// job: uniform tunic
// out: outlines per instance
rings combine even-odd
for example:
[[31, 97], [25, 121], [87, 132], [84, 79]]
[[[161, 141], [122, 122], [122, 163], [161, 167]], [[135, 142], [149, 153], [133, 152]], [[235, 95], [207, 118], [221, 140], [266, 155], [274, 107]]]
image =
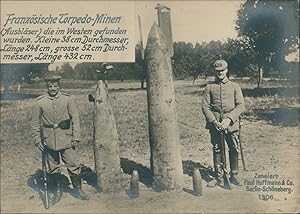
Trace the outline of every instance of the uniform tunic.
[[78, 142], [80, 139], [80, 126], [78, 110], [73, 99], [69, 94], [58, 92], [56, 96], [52, 97], [47, 94], [37, 98], [37, 102], [33, 109], [32, 120], [32, 130], [33, 142], [37, 144], [42, 141], [47, 147], [46, 153], [47, 163], [50, 173], [60, 173], [60, 159], [62, 159], [68, 170], [71, 174], [80, 174], [80, 166], [77, 162], [77, 156], [75, 150], [71, 149], [73, 140]]
[[[220, 122], [225, 118], [229, 118], [231, 122], [228, 127], [227, 132], [225, 132], [225, 139], [227, 143], [229, 149], [229, 153], [230, 163], [231, 172], [236, 173], [238, 169], [237, 162], [237, 157], [239, 150], [239, 140], [238, 136], [239, 124], [239, 118], [240, 114], [244, 111], [244, 101], [241, 89], [237, 83], [231, 82], [227, 77], [221, 81], [219, 80], [207, 85], [204, 92], [202, 103], [202, 110], [205, 116], [207, 122], [205, 127], [209, 129], [214, 153], [219, 154], [220, 152], [220, 147], [219, 142], [221, 142], [221, 136], [220, 132], [216, 129], [213, 123], [216, 120]], [[215, 171], [221, 172], [221, 168]], [[220, 165], [215, 166], [220, 168]]]
[[[207, 85], [204, 92], [202, 104], [202, 110], [206, 118], [207, 124], [206, 128], [210, 128], [212, 122], [216, 120], [220, 122], [226, 118], [230, 118], [231, 122], [228, 128], [228, 132], [232, 132], [237, 131], [239, 126], [238, 121], [240, 115], [244, 110], [244, 101], [241, 89], [237, 83], [231, 82], [227, 77], [221, 81], [216, 81], [212, 83]], [[223, 118], [221, 118], [221, 110], [223, 113]]]
[[32, 125], [33, 139], [35, 144], [41, 141], [41, 137], [47, 146], [47, 147], [51, 149], [56, 151], [68, 148], [71, 148], [71, 144], [72, 140], [80, 141], [80, 131], [79, 114], [72, 97], [68, 94], [59, 92], [54, 98], [48, 95], [43, 95], [37, 98], [37, 102], [34, 107], [32, 121]]

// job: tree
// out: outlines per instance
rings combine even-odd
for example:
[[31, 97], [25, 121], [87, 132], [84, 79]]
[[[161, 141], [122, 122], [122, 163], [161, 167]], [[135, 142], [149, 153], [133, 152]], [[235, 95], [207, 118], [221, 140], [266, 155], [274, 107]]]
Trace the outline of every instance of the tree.
[[174, 45], [174, 54], [172, 58], [174, 63], [173, 64], [173, 73], [175, 78], [178, 79], [182, 79], [192, 76], [190, 75], [195, 69], [195, 61], [193, 60], [193, 56], [194, 52], [193, 45], [192, 43], [180, 42], [175, 42]]
[[25, 82], [29, 83], [33, 78], [38, 77], [42, 77], [44, 73], [48, 71], [48, 65], [50, 64], [44, 63], [35, 63], [33, 64], [1, 64], [1, 82], [3, 82], [4, 86], [4, 93], [8, 93], [8, 88], [11, 83], [20, 83], [18, 84]]
[[243, 41], [246, 42], [240, 45], [250, 46], [253, 51], [252, 60], [248, 64], [257, 64], [259, 74], [258, 77], [258, 88], [263, 78], [263, 71], [269, 66], [274, 66], [279, 64], [284, 61], [284, 58], [293, 46], [299, 42], [299, 0], [282, 0], [278, 1], [256, 0], [247, 0], [241, 7], [237, 14], [236, 27], [240, 37], [244, 37]]
[[74, 72], [72, 66], [68, 63], [63, 63], [63, 65], [61, 67], [62, 77], [65, 79], [72, 79], [74, 76]]
[[[74, 68], [74, 73], [73, 77], [74, 79], [89, 80], [96, 80], [97, 78], [97, 74], [96, 70], [98, 70], [102, 71], [102, 63], [98, 62], [93, 63], [91, 62], [85, 62], [77, 64], [76, 65]], [[104, 80], [104, 77], [103, 78]]]
[[256, 53], [245, 39], [247, 39], [244, 37], [239, 37], [235, 39], [228, 39], [225, 45], [226, 54], [225, 54], [224, 58], [228, 61], [230, 74], [233, 74], [237, 76], [255, 76], [256, 74], [257, 73], [253, 73], [255, 65], [254, 66], [251, 62], [255, 61], [256, 55]]
[[195, 80], [199, 75], [203, 75], [207, 76], [209, 75], [213, 75], [213, 70], [212, 65], [214, 61], [221, 58], [227, 60], [230, 58], [233, 53], [227, 48], [227, 44], [220, 41], [212, 41], [208, 43], [196, 43], [194, 47], [191, 43], [187, 43], [183, 42], [174, 43], [174, 57], [173, 55], [174, 63], [174, 73], [176, 79], [187, 78], [191, 77]]

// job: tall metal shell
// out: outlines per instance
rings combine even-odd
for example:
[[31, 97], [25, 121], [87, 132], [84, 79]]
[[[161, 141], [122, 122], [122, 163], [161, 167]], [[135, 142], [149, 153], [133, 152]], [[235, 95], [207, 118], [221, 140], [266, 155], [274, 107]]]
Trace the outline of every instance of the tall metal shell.
[[106, 192], [114, 192], [120, 190], [120, 175], [121, 171], [120, 160], [120, 155], [119, 148], [118, 137], [115, 119], [112, 108], [108, 100], [108, 91], [105, 83], [101, 80], [99, 80], [97, 86], [95, 97], [94, 106], [94, 147], [95, 163], [97, 178], [97, 183], [101, 191]]
[[183, 185], [183, 172], [179, 141], [179, 137], [177, 123], [177, 119], [175, 98], [171, 60], [169, 54], [168, 46], [157, 24], [154, 24], [151, 29], [149, 34], [145, 53], [145, 57], [147, 70], [147, 90], [148, 108], [149, 130], [149, 136], [151, 152], [151, 168], [154, 174], [154, 181], [153, 186], [156, 191], [182, 191]]

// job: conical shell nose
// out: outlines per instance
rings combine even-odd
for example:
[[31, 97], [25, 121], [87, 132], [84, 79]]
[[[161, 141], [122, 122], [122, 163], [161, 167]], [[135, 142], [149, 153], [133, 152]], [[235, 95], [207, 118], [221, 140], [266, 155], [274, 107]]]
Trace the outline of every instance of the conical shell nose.
[[130, 183], [130, 187], [129, 194], [128, 194], [131, 198], [135, 198], [139, 196], [139, 175], [137, 171], [135, 170], [134, 170], [131, 176]]
[[203, 194], [202, 187], [202, 180], [199, 170], [195, 168], [193, 174], [193, 195], [197, 196], [201, 196]]
[[164, 36], [159, 27], [155, 22], [152, 26], [148, 36], [147, 46], [146, 48], [147, 50], [147, 47], [157, 45], [161, 46], [162, 49], [167, 49], [167, 45]]

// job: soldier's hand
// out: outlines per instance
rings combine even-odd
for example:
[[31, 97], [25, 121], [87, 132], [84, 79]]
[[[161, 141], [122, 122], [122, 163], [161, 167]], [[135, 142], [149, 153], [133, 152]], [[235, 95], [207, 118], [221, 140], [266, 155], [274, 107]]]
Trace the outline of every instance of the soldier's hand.
[[75, 149], [78, 144], [80, 142], [76, 140], [72, 140], [71, 145], [72, 145], [72, 149], [76, 150]]
[[38, 142], [40, 143], [36, 144], [36, 148], [37, 147], [43, 152], [45, 148], [45, 146], [42, 142]]
[[213, 122], [213, 123], [217, 131], [223, 131], [223, 128], [221, 123], [216, 120], [214, 121]]
[[225, 118], [227, 119], [224, 119], [221, 123], [223, 129], [225, 130], [229, 127], [231, 120], [229, 118]]

